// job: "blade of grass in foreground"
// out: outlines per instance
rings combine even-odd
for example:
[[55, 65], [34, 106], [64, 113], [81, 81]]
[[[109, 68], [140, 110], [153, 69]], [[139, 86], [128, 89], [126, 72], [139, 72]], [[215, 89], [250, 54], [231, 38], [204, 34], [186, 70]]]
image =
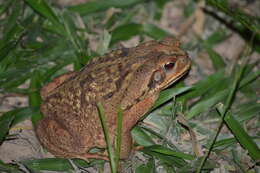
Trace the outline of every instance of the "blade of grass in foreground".
[[233, 18], [234, 20], [239, 22], [245, 27], [249, 29], [255, 33], [260, 34], [259, 25], [259, 21], [258, 23], [259, 18], [248, 15], [238, 8], [231, 8], [229, 7], [227, 2], [225, 1], [207, 0], [207, 4], [211, 5], [212, 7], [216, 8], [220, 11], [224, 12], [225, 13], [229, 16]]
[[145, 147], [145, 150], [148, 150], [159, 153], [172, 156], [181, 158], [187, 160], [192, 160], [196, 157], [192, 156], [194, 155], [186, 154], [182, 152], [175, 151], [171, 149], [158, 145], [152, 145], [154, 146]]
[[[215, 94], [214, 96], [199, 102], [193, 106], [187, 114], [186, 118], [190, 119], [209, 109], [209, 108], [213, 106], [220, 101], [227, 97], [229, 90], [230, 92], [229, 88], [226, 89], [221, 91]], [[260, 76], [260, 69], [259, 71], [253, 72], [252, 72], [243, 78], [239, 83], [238, 89], [240, 89], [247, 85], [251, 82], [255, 80]], [[187, 94], [189, 98], [191, 95], [192, 97], [192, 98], [199, 95], [195, 93], [203, 94], [201, 93], [206, 90], [208, 86], [213, 88], [215, 83], [213, 83], [214, 81], [206, 79], [208, 81], [204, 84], [209, 84], [207, 85], [209, 86], [202, 85], [199, 84], [201, 83], [198, 83], [200, 87], [193, 87], [194, 90]], [[204, 88], [204, 90], [202, 92], [201, 90], [200, 88]], [[220, 78], [212, 78], [215, 79], [222, 79]], [[207, 77], [209, 78], [213, 77], [211, 76], [212, 77]], [[220, 72], [219, 74], [221, 74]], [[210, 82], [212, 83], [209, 83]]]
[[145, 0], [126, 0], [128, 1], [122, 0], [101, 0], [97, 1], [94, 1], [81, 4], [69, 7], [68, 9], [71, 11], [77, 12], [81, 15], [86, 15], [97, 12], [106, 10], [107, 9], [112, 7], [119, 8], [131, 7], [136, 4], [139, 3], [143, 2]]
[[150, 110], [151, 111], [155, 109], [166, 102], [172, 99], [173, 97], [188, 91], [193, 89], [193, 88], [189, 86], [185, 86], [183, 87], [174, 87], [164, 90], [161, 92], [159, 97], [156, 101], [153, 106]]
[[130, 38], [137, 35], [143, 35], [141, 34], [147, 35], [155, 39], [159, 39], [171, 34], [161, 28], [156, 26], [157, 25], [149, 24], [144, 24], [130, 23], [128, 24], [122, 25], [116, 28], [112, 31], [112, 35], [111, 44], [112, 45], [119, 41], [131, 39]]
[[[23, 164], [29, 169], [33, 172], [46, 171], [70, 172], [73, 168], [68, 159], [62, 158], [47, 158], [43, 159], [38, 159], [21, 161], [21, 164]], [[92, 163], [87, 163], [86, 161], [79, 159], [73, 159], [73, 164], [74, 162], [76, 166], [84, 168], [91, 166], [91, 164], [98, 162], [99, 162], [98, 160], [94, 161], [90, 162]], [[101, 160], [102, 162], [104, 161], [102, 160]]]
[[222, 112], [221, 113], [221, 118], [219, 122], [218, 128], [216, 134], [213, 139], [211, 143], [210, 147], [206, 154], [203, 158], [201, 163], [196, 172], [196, 173], [200, 173], [202, 170], [210, 154], [213, 149], [214, 145], [216, 142], [218, 136], [223, 126], [225, 117], [230, 108], [232, 104], [233, 99], [237, 90], [239, 86], [240, 80], [241, 82], [241, 77], [242, 77], [246, 67], [247, 61], [248, 63], [248, 59], [249, 55], [242, 60], [244, 60], [241, 67], [239, 66], [237, 66], [237, 71], [235, 74], [235, 78], [232, 84], [231, 83], [231, 88], [229, 89], [229, 93], [225, 104]]
[[148, 163], [141, 165], [140, 166], [136, 168], [135, 172], [138, 173], [155, 173], [155, 167], [154, 163], [152, 159], [150, 159]]
[[23, 35], [25, 29], [21, 26], [17, 24], [10, 28], [10, 30], [6, 33], [5, 33], [0, 42], [0, 61], [2, 61], [9, 53], [10, 52], [14, 50], [17, 44]]
[[[260, 150], [257, 145], [247, 133], [237, 120], [232, 116], [231, 112], [227, 112], [227, 114], [224, 119], [226, 124], [227, 124], [230, 129], [236, 138], [239, 142], [241, 146], [247, 150], [248, 150], [249, 154], [252, 158], [254, 161], [260, 160]], [[223, 111], [219, 105], [218, 108], [217, 107], [219, 113], [223, 112]]]
[[32, 74], [30, 84], [30, 86], [31, 91], [34, 91], [29, 94], [29, 105], [33, 107], [39, 107], [41, 103], [41, 100], [39, 91], [38, 87], [39, 89], [41, 85], [41, 78], [42, 78], [40, 74], [40, 72], [36, 71]]
[[45, 0], [36, 0], [38, 1], [32, 0], [25, 0], [33, 9], [41, 15], [43, 16], [51, 22], [60, 32], [64, 33], [65, 31], [65, 30], [62, 24], [60, 23], [59, 18], [55, 13], [53, 9], [49, 6]]
[[19, 122], [20, 122], [30, 117], [34, 114], [38, 112], [39, 110], [39, 108], [26, 107], [24, 108], [19, 108], [6, 112], [2, 115], [0, 117], [0, 143], [1, 143], [3, 139], [4, 139], [11, 127]]
[[29, 169], [32, 171], [40, 171], [44, 170], [49, 171], [67, 171], [72, 170], [72, 167], [67, 159], [59, 158], [47, 158], [45, 159], [38, 159], [22, 161], [22, 165], [23, 164]]
[[108, 127], [106, 123], [108, 121], [106, 121], [104, 109], [102, 105], [100, 104], [102, 103], [97, 103], [98, 111], [99, 111], [99, 115], [103, 129], [104, 135], [106, 140], [108, 153], [110, 162], [109, 161], [111, 170], [112, 173], [116, 173], [117, 171], [116, 165], [118, 165], [115, 162], [115, 153], [113, 147], [111, 139], [110, 141], [109, 131]]
[[207, 110], [211, 107], [215, 105], [217, 103], [225, 98], [228, 93], [228, 90], [224, 90], [222, 91], [215, 94], [215, 95], [208, 99], [200, 101], [200, 102], [192, 107], [187, 114], [186, 118], [189, 119], [193, 118], [193, 117], [198, 115], [202, 112], [206, 111]]
[[116, 168], [118, 168], [118, 165], [120, 157], [121, 147], [122, 131], [122, 123], [123, 113], [121, 108], [120, 106], [118, 111], [117, 126], [116, 140], [115, 153], [115, 160]]
[[59, 22], [58, 18], [51, 8], [50, 7], [45, 1], [46, 0], [36, 0], [38, 1], [30, 0], [25, 0], [30, 6], [40, 14], [51, 21], [52, 22], [57, 23]]
[[3, 172], [7, 172], [10, 173], [8, 172], [13, 173], [25, 173], [22, 171], [20, 171], [18, 166], [17, 165], [7, 164], [3, 163], [0, 159], [0, 172], [3, 171]]
[[153, 140], [151, 138], [145, 131], [144, 129], [138, 126], [136, 126], [131, 130], [131, 134], [133, 138], [133, 140], [134, 140], [136, 144], [143, 146], [150, 146], [155, 144]]
[[0, 121], [0, 144], [1, 144], [7, 134], [12, 123], [14, 118], [14, 116], [8, 116], [8, 117]]
[[161, 161], [159, 162], [165, 163], [169, 165], [174, 165], [174, 167], [176, 167], [180, 168], [185, 167], [188, 163], [184, 160], [181, 158], [176, 157], [164, 154], [158, 153], [159, 152], [155, 152], [148, 150], [142, 150], [142, 152], [144, 152], [146, 154], [156, 158], [159, 160]]
[[215, 69], [215, 70], [219, 70], [225, 67], [226, 65], [224, 61], [220, 55], [214, 50], [211, 48], [207, 48], [207, 47], [205, 48], [207, 52], [208, 53], [212, 63]]

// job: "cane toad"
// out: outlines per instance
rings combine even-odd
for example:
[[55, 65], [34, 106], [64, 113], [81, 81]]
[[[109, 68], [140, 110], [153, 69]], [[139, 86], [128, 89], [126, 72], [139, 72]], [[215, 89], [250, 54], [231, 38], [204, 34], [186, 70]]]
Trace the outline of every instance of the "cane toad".
[[41, 96], [43, 100], [41, 108], [44, 118], [40, 120], [36, 128], [37, 135], [41, 143], [51, 152], [55, 155], [60, 157], [88, 159], [95, 158], [108, 159], [101, 153], [89, 153], [90, 149], [95, 148], [106, 149], [106, 144], [96, 104], [100, 102], [104, 108], [111, 141], [114, 141], [117, 125], [117, 116], [119, 104], [123, 112], [121, 152], [120, 158], [123, 159], [128, 157], [131, 151], [132, 143], [130, 132], [132, 128], [137, 122], [151, 107], [159, 95], [160, 91], [164, 89], [173, 83], [181, 77], [189, 70], [191, 63], [186, 52], [181, 49], [179, 41], [169, 37], [159, 41], [149, 41], [132, 48], [124, 48], [113, 51], [98, 58], [91, 59], [80, 71], [65, 74], [56, 78], [51, 82], [43, 87], [41, 91]]

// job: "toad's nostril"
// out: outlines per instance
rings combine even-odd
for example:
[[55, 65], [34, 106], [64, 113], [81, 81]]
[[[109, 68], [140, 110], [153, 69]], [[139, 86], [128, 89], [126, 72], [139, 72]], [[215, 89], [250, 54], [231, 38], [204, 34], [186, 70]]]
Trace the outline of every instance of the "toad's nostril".
[[186, 64], [188, 61], [189, 60], [185, 57], [180, 57], [180, 59], [179, 59], [182, 64]]

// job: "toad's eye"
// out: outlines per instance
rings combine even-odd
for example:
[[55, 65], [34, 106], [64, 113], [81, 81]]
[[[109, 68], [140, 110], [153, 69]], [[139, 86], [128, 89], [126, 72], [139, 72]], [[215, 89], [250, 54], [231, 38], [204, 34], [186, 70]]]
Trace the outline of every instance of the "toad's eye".
[[164, 68], [166, 71], [171, 70], [174, 68], [175, 64], [174, 62], [168, 62], [170, 63], [166, 63], [164, 66]]

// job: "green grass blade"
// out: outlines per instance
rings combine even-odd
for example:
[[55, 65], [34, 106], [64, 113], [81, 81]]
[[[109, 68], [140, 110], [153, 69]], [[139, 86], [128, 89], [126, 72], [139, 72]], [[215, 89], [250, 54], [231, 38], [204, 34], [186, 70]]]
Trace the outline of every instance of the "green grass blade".
[[59, 19], [57, 15], [56, 15], [52, 9], [47, 3], [45, 0], [36, 0], [38, 1], [32, 0], [25, 0], [33, 9], [41, 15], [43, 16], [47, 19], [54, 23], [59, 23]]
[[5, 33], [3, 38], [1, 39], [0, 44], [0, 61], [2, 61], [9, 53], [9, 52], [14, 50], [17, 44], [21, 38], [24, 33], [24, 31], [25, 29], [21, 26], [17, 24], [16, 24], [6, 33]]
[[135, 126], [131, 131], [132, 136], [135, 142], [136, 143], [142, 146], [150, 146], [155, 144], [151, 138], [144, 130], [144, 129], [138, 126]]
[[20, 108], [12, 110], [8, 112], [6, 112], [0, 116], [0, 143], [3, 142], [4, 139], [11, 127], [20, 122], [31, 117], [31, 116], [39, 111], [39, 109], [37, 108], [28, 107], [24, 108]]
[[159, 97], [156, 101], [151, 109], [150, 109], [151, 111], [155, 109], [161, 105], [172, 99], [174, 97], [185, 92], [187, 92], [193, 89], [193, 88], [189, 86], [186, 86], [182, 87], [174, 87], [164, 90], [161, 92]]
[[[231, 82], [231, 87], [229, 90], [225, 104], [221, 113], [220, 111], [221, 118], [219, 122], [218, 128], [216, 133], [212, 141], [209, 149], [206, 154], [203, 158], [201, 163], [196, 172], [199, 173], [201, 172], [213, 148], [219, 134], [223, 126], [225, 117], [233, 102], [232, 102], [235, 95], [239, 86], [240, 80], [241, 82], [241, 77], [242, 77], [246, 67], [248, 60], [249, 55], [242, 60], [244, 60], [241, 67], [239, 65], [236, 70], [235, 77], [232, 83]], [[222, 107], [222, 104], [221, 105]]]
[[59, 32], [64, 32], [64, 28], [62, 24], [60, 23], [59, 18], [55, 13], [54, 11], [48, 4], [45, 0], [25, 0], [34, 10], [47, 19], [57, 28], [59, 28], [57, 29], [61, 31]]
[[[225, 148], [229, 147], [229, 146], [234, 144], [237, 143], [236, 139], [234, 138], [225, 138], [227, 139], [222, 139], [217, 141], [214, 145], [214, 151], [216, 148], [216, 150], [220, 148], [220, 150], [223, 150]], [[207, 146], [208, 149], [210, 146]]]
[[14, 116], [9, 116], [5, 118], [1, 118], [0, 123], [0, 143], [1, 145], [10, 128], [14, 118]]
[[136, 4], [143, 2], [145, 1], [143, 0], [126, 0], [128, 1], [122, 0], [97, 0], [99, 1], [94, 1], [85, 3], [78, 5], [72, 6], [68, 8], [70, 11], [77, 12], [81, 15], [86, 15], [97, 12], [103, 11], [107, 9], [112, 7], [119, 8], [131, 7]]
[[[200, 101], [191, 108], [187, 114], [187, 118], [190, 119], [209, 109], [209, 108], [213, 106], [226, 97], [229, 91], [229, 89], [225, 89], [217, 92], [215, 95]], [[189, 93], [188, 93], [183, 97], [191, 97], [198, 96], [198, 94], [203, 94], [203, 92], [206, 92], [208, 87], [211, 87], [211, 89], [218, 87], [218, 86], [215, 79], [220, 79], [216, 81], [223, 86], [223, 79], [221, 80], [223, 74], [222, 72], [213, 75], [207, 78], [206, 80], [198, 82], [198, 83], [194, 85], [193, 90]], [[239, 89], [249, 84], [253, 81], [260, 76], [260, 71], [255, 71], [257, 72], [252, 72], [250, 73], [241, 80], [241, 82], [239, 82], [238, 87]], [[198, 88], [203, 88], [204, 85], [205, 87], [203, 91], [202, 91]], [[208, 86], [205, 85], [209, 84], [208, 85]]]
[[257, 33], [260, 37], [260, 29], [259, 31], [260, 25], [259, 18], [251, 16], [248, 15], [243, 12], [238, 8], [230, 8], [227, 0], [207, 0], [207, 4], [208, 4], [227, 14], [227, 15], [231, 17], [236, 21], [241, 23], [242, 25], [255, 33]]
[[115, 154], [115, 160], [116, 168], [118, 168], [119, 161], [120, 157], [121, 147], [122, 133], [122, 129], [123, 113], [123, 109], [122, 111], [121, 107], [119, 107], [117, 121], [117, 126], [116, 139]]
[[108, 49], [110, 44], [111, 39], [111, 35], [109, 34], [107, 30], [104, 30], [103, 35], [102, 33], [102, 38], [100, 40], [98, 44], [97, 50], [96, 50], [99, 55], [104, 55], [107, 51], [108, 53]]
[[173, 165], [174, 167], [181, 168], [188, 164], [186, 161], [181, 158], [172, 156], [170, 155], [162, 154], [158, 152], [154, 152], [150, 150], [142, 150], [142, 152], [151, 156], [154, 157], [158, 158], [160, 161], [161, 162], [165, 163], [169, 165]]
[[148, 36], [149, 36], [157, 40], [167, 36], [171, 35], [171, 34], [157, 26], [152, 24], [143, 24], [142, 27], [142, 32]]
[[[260, 150], [257, 145], [247, 133], [237, 120], [235, 119], [231, 113], [232, 112], [227, 112], [227, 114], [225, 117], [225, 122], [228, 126], [232, 132], [233, 134], [239, 142], [242, 147], [246, 149], [251, 157], [256, 161], [260, 160]], [[218, 111], [220, 112], [224, 111], [219, 107], [218, 106]]]
[[[192, 90], [186, 94], [182, 96], [181, 95], [181, 99], [189, 99], [198, 97], [203, 95], [208, 92], [217, 85], [219, 85], [219, 81], [223, 81], [225, 78], [225, 74], [224, 70], [220, 70], [215, 73], [200, 81], [199, 81], [192, 86]], [[204, 89], [201, 89], [202, 88]]]
[[208, 53], [210, 58], [215, 70], [219, 70], [225, 67], [225, 63], [221, 56], [215, 51], [211, 48], [206, 48], [207, 52]]
[[[32, 171], [34, 171], [38, 172], [43, 170], [48, 171], [65, 171], [67, 172], [73, 170], [73, 168], [68, 159], [60, 158], [44, 158], [46, 159], [41, 159], [27, 160], [20, 162], [23, 164], [29, 169]], [[73, 161], [77, 166], [84, 167], [89, 167], [90, 164], [83, 160], [77, 159], [73, 160]]]
[[5, 121], [5, 119], [9, 119], [10, 117], [14, 117], [12, 124], [12, 126], [13, 126], [19, 123], [20, 122], [24, 121], [25, 119], [29, 119], [34, 114], [39, 113], [39, 108], [37, 107], [26, 107], [22, 108], [19, 108], [6, 112], [0, 116], [0, 122]]
[[257, 116], [259, 116], [260, 110], [260, 103], [258, 103], [251, 101], [253, 102], [249, 102], [245, 108], [243, 103], [243, 105], [239, 105], [240, 108], [238, 112], [234, 113], [236, 118], [240, 123], [246, 121], [247, 121]]
[[141, 24], [129, 23], [124, 25], [123, 25], [116, 28], [112, 31], [111, 45], [112, 45], [119, 41], [120, 40], [127, 40], [136, 35], [140, 34], [142, 30], [142, 26]]
[[151, 158], [148, 162], [148, 163], [141, 165], [137, 168], [136, 168], [135, 172], [138, 173], [155, 173], [154, 166], [155, 168], [155, 166], [152, 159]]
[[203, 47], [210, 48], [211, 48], [216, 45], [220, 43], [225, 40], [228, 36], [225, 30], [217, 30], [217, 31], [213, 33], [205, 40], [201, 40], [203, 45]]
[[130, 23], [123, 25], [122, 25], [116, 28], [112, 31], [112, 35], [111, 44], [112, 45], [118, 41], [121, 40], [127, 40], [134, 36], [143, 34], [151, 37], [155, 39], [160, 39], [171, 34], [155, 25], [151, 24], [142, 24]]
[[0, 172], [15, 173], [25, 173], [23, 171], [19, 170], [19, 166], [11, 164], [6, 164], [0, 160]]
[[[0, 76], [5, 76], [1, 79], [3, 80], [2, 82], [0, 78], [0, 88], [7, 89], [18, 87], [19, 85], [23, 84], [26, 80], [30, 78], [32, 74], [32, 72], [28, 70], [14, 70], [11, 75], [7, 77], [7, 72], [5, 73], [0, 74]], [[17, 74], [20, 74], [19, 78], [17, 78]], [[17, 72], [19, 73], [15, 73], [15, 71]], [[23, 73], [20, 72], [25, 72]]]
[[34, 91], [29, 94], [29, 105], [33, 107], [39, 107], [41, 103], [41, 99], [39, 89], [41, 85], [41, 78], [42, 78], [39, 72], [37, 71], [33, 73], [31, 79], [30, 86], [30, 90], [32, 91]]
[[32, 79], [31, 77], [30, 87], [29, 87], [32, 92], [30, 92], [29, 97], [29, 102], [30, 106], [36, 109], [38, 109], [39, 110], [31, 115], [31, 120], [34, 127], [37, 125], [38, 121], [42, 119], [43, 117], [39, 109], [40, 107], [41, 101], [40, 90], [39, 88], [41, 87], [42, 79], [43, 78], [41, 74], [40, 76], [40, 72], [36, 71], [33, 75]]
[[111, 172], [114, 173], [118, 172], [117, 171], [115, 160], [115, 153], [112, 142], [110, 139], [108, 125], [107, 127], [106, 121], [107, 123], [105, 116], [105, 114], [103, 106], [102, 107], [101, 103], [97, 103], [98, 111], [99, 111], [99, 115], [103, 129], [104, 135], [106, 140], [108, 153], [110, 161], [109, 163], [110, 163]]
[[176, 151], [173, 150], [162, 146], [160, 145], [152, 145], [154, 146], [145, 147], [144, 150], [149, 150], [153, 152], [157, 152], [158, 153], [167, 155], [181, 158], [187, 160], [193, 160], [195, 157], [192, 155]]
[[13, 3], [15, 3], [15, 1], [11, 0], [6, 0], [8, 1], [3, 1], [0, 5], [0, 15], [4, 15], [2, 14], [5, 13], [9, 8], [12, 4]]
[[240, 83], [239, 86], [239, 88], [242, 88], [247, 85], [253, 81], [254, 81], [258, 78], [260, 77], [260, 70], [254, 72], [252, 72], [245, 77], [243, 79]]
[[203, 112], [204, 112], [210, 108], [211, 107], [218, 103], [220, 101], [224, 99], [228, 93], [229, 90], [227, 89], [217, 93], [213, 96], [208, 99], [201, 101], [197, 104], [192, 107], [189, 111], [186, 116], [187, 119], [191, 119], [196, 116]]

